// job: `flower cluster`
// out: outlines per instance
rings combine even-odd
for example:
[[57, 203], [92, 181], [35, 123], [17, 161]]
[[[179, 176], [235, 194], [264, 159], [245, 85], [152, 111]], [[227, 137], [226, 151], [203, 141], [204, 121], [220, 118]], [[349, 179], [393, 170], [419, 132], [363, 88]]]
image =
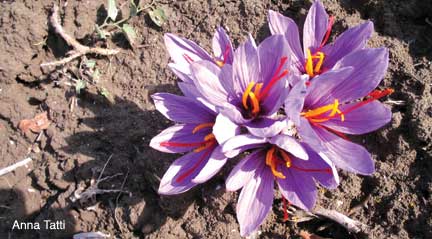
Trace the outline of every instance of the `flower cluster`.
[[346, 134], [353, 135], [368, 133], [381, 127], [391, 120], [391, 110], [377, 100], [391, 93], [391, 89], [375, 90], [387, 71], [388, 59], [388, 50], [384, 48], [367, 48], [366, 44], [373, 31], [373, 24], [369, 22], [349, 29], [335, 39], [333, 43], [329, 43], [334, 18], [328, 15], [319, 1], [315, 1], [309, 11], [303, 29], [302, 47], [297, 26], [293, 20], [273, 11], [269, 11], [268, 18], [271, 35], [258, 45], [250, 35], [235, 49], [223, 28], [217, 29], [213, 38], [213, 54], [209, 53], [192, 41], [170, 34], [165, 34], [165, 43], [172, 60], [169, 66], [182, 81], [178, 84], [184, 96], [161, 93], [153, 95], [156, 109], [169, 119], [176, 123], [152, 139], [150, 146], [160, 151], [170, 153], [187, 153], [172, 163], [160, 182], [159, 193], [167, 195], [182, 193], [214, 176], [228, 160], [239, 155], [245, 155], [232, 170], [226, 181], [226, 189], [232, 191], [241, 190], [236, 210], [241, 235], [246, 236], [258, 228], [272, 208], [275, 182], [283, 198], [292, 204], [308, 211], [314, 206], [317, 194], [316, 183], [331, 190], [339, 185], [337, 168], [364, 175], [371, 175], [374, 171], [374, 164], [368, 151], [363, 147], [350, 141]]

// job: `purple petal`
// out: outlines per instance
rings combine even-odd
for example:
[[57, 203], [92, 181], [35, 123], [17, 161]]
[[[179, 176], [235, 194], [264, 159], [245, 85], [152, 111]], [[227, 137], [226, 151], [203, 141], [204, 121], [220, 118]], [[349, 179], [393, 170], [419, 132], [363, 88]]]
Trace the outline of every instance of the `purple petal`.
[[216, 116], [217, 112], [215, 106], [213, 105], [205, 99], [197, 89], [193, 83], [179, 82], [178, 85], [184, 96], [185, 96], [191, 99], [194, 99], [200, 102], [201, 103]]
[[228, 94], [224, 87], [219, 79], [221, 72], [220, 68], [214, 64], [208, 61], [202, 61], [191, 64], [191, 69], [195, 85], [200, 93], [205, 97], [205, 99], [216, 106], [221, 106], [226, 103], [228, 98]]
[[369, 152], [363, 147], [346, 140], [345, 140], [334, 134], [329, 132], [326, 130], [318, 127], [314, 127], [315, 130], [328, 150], [329, 151], [325, 152], [328, 157], [337, 167], [342, 169], [348, 171], [364, 175], [369, 175], [373, 174], [375, 170], [373, 161]]
[[323, 66], [323, 68], [330, 69], [335, 65], [337, 61], [341, 59], [345, 56], [351, 53], [364, 48], [368, 40], [371, 36], [374, 30], [373, 22], [368, 21], [366, 23], [350, 28], [341, 34], [335, 41], [332, 45], [328, 45], [324, 46], [323, 51], [326, 56]]
[[326, 149], [318, 135], [312, 127], [308, 120], [303, 117], [300, 118], [300, 119], [300, 123], [301, 124], [297, 125], [296, 124], [298, 133], [301, 138], [302, 142], [305, 142], [310, 146], [317, 152], [319, 153], [325, 151], [326, 151]]
[[[223, 27], [218, 27], [214, 35], [212, 42], [213, 50], [214, 54], [217, 58], [219, 60], [225, 63], [226, 64], [232, 64], [233, 60], [233, 49], [232, 44], [229, 37], [226, 33]], [[224, 58], [227, 50], [228, 50], [228, 52], [225, 60]]]
[[326, 72], [316, 77], [312, 80], [310, 85], [307, 89], [307, 93], [304, 104], [307, 109], [314, 109], [334, 102], [335, 99], [332, 91], [346, 81], [350, 80], [349, 76], [350, 77], [354, 69], [351, 67], [344, 67], [346, 68], [337, 69]]
[[[336, 169], [334, 165], [330, 160], [324, 159], [314, 151], [306, 144], [302, 144], [306, 151], [309, 156], [309, 160], [307, 161], [295, 158], [292, 158], [292, 164], [304, 169], [322, 169], [323, 171], [317, 171], [315, 172], [311, 171], [307, 173], [314, 177], [316, 181], [317, 181], [323, 186], [329, 189], [335, 189], [339, 184], [339, 177]], [[326, 172], [325, 170], [330, 170]]]
[[281, 194], [292, 204], [301, 208], [307, 211], [313, 208], [316, 200], [317, 192], [316, 186], [312, 176], [307, 173], [299, 171], [295, 169], [291, 168], [281, 167], [281, 171], [286, 178], [282, 179], [278, 178], [277, 181]]
[[161, 113], [167, 118], [175, 122], [182, 123], [203, 123], [214, 122], [215, 116], [212, 111], [197, 101], [183, 96], [179, 96], [167, 93], [157, 93], [151, 96], [154, 101], [156, 109]]
[[160, 184], [158, 192], [160, 194], [167, 195], [171, 195], [183, 193], [198, 184], [191, 181], [197, 174], [207, 162], [209, 155], [205, 149], [204, 151], [197, 153], [193, 152], [189, 153], [174, 161], [168, 169], [162, 178]]
[[314, 2], [309, 11], [304, 24], [303, 33], [303, 39], [304, 55], [306, 55], [307, 48], [313, 51], [319, 47], [326, 33], [328, 24], [329, 17], [324, 8], [321, 2], [319, 0]]
[[[391, 109], [378, 101], [374, 101], [362, 106], [346, 114], [343, 122], [340, 117], [332, 119], [322, 123], [321, 124], [335, 130], [343, 133], [352, 134], [363, 134], [371, 132], [381, 127], [391, 121], [392, 115]], [[357, 103], [350, 103], [352, 104], [343, 105], [340, 109], [343, 112]]]
[[285, 119], [276, 119], [266, 118], [262, 117], [245, 124], [246, 128], [248, 129], [249, 133], [255, 136], [265, 138], [272, 137], [278, 134], [285, 128], [287, 123]]
[[259, 137], [254, 136], [250, 134], [241, 134], [243, 135], [238, 135], [231, 138], [225, 142], [222, 146], [222, 150], [224, 153], [232, 151], [238, 149], [242, 149], [247, 150], [245, 149], [253, 148], [266, 143], [267, 141], [265, 138]]
[[174, 63], [169, 63], [168, 66], [173, 72], [176, 76], [180, 78], [183, 82], [192, 83], [193, 83], [193, 81], [188, 74], [190, 73], [190, 70], [188, 65], [187, 70], [184, 69], [187, 68], [182, 66], [182, 65]]
[[220, 169], [224, 166], [227, 161], [227, 157], [222, 153], [220, 145], [214, 149], [214, 150], [210, 157], [206, 163], [196, 176], [192, 179], [192, 182], [197, 183], [203, 183], [210, 179], [211, 178], [220, 171]]
[[256, 170], [261, 170], [261, 168], [265, 167], [264, 163], [265, 157], [265, 152], [262, 150], [257, 150], [244, 157], [231, 171], [229, 175], [226, 180], [226, 189], [229, 191], [236, 191], [243, 187], [254, 175]]
[[[273, 77], [277, 77], [282, 71], [287, 69], [290, 64], [289, 51], [289, 47], [283, 35], [273, 35], [266, 38], [258, 47], [258, 52], [260, 67], [260, 76], [264, 83], [264, 87], [271, 81]], [[287, 58], [284, 64], [281, 66], [283, 56]], [[259, 80], [255, 79], [255, 83]], [[276, 71], [280, 69], [279, 73]], [[277, 50], [274, 49], [277, 48]]]
[[389, 57], [387, 48], [378, 48], [376, 49], [367, 49], [359, 50], [344, 57], [334, 66], [334, 69], [339, 69], [350, 66], [354, 68], [354, 70], [348, 78], [341, 84], [334, 87], [331, 92], [334, 98], [338, 99], [342, 102], [347, 102], [361, 98], [365, 96], [376, 88], [383, 78], [387, 70]]
[[192, 41], [182, 38], [170, 33], [164, 34], [164, 39], [167, 50], [170, 55], [172, 59], [179, 67], [178, 69], [187, 74], [189, 73], [189, 65], [193, 62], [197, 61], [206, 60], [213, 61], [213, 58], [202, 48]]
[[256, 175], [244, 186], [240, 194], [236, 210], [237, 218], [240, 225], [240, 236], [247, 236], [258, 228], [262, 223], [271, 209], [273, 201], [273, 193], [274, 182], [273, 175], [269, 169], [265, 167], [261, 171], [257, 171]]
[[207, 134], [211, 133], [211, 128], [201, 130], [193, 134], [193, 129], [198, 125], [194, 124], [177, 124], [166, 129], [153, 138], [150, 143], [151, 147], [162, 152], [173, 153], [178, 153], [187, 152], [192, 150], [198, 147], [197, 145], [185, 146], [187, 145], [178, 146], [166, 144], [166, 142], [171, 142], [185, 144], [195, 143], [202, 142]]
[[252, 81], [256, 82], [259, 75], [259, 62], [257, 50], [255, 44], [252, 40], [248, 39], [245, 43], [241, 44], [237, 49], [234, 54], [233, 69], [233, 74], [235, 87], [238, 91], [243, 92]]
[[213, 130], [213, 134], [220, 145], [229, 139], [240, 133], [240, 126], [234, 123], [227, 117], [221, 114], [219, 114], [216, 118], [215, 125], [214, 123]]
[[284, 103], [284, 107], [287, 118], [293, 121], [295, 125], [299, 125], [300, 123], [300, 112], [301, 112], [303, 108], [307, 90], [306, 89], [305, 78], [301, 78], [294, 86], [289, 93]]
[[308, 160], [308, 155], [304, 148], [303, 147], [297, 140], [290, 136], [286, 135], [278, 135], [274, 137], [272, 137], [269, 141], [270, 143], [276, 145], [282, 149], [303, 160]]
[[217, 111], [228, 118], [233, 122], [239, 125], [242, 125], [247, 123], [251, 121], [251, 119], [245, 119], [240, 109], [234, 105], [233, 105], [229, 103], [225, 103], [223, 106], [219, 107], [217, 107]]
[[268, 16], [269, 27], [272, 34], [279, 34], [284, 35], [288, 43], [291, 54], [289, 56], [292, 60], [292, 61], [296, 66], [296, 68], [301, 68], [305, 61], [300, 41], [298, 28], [295, 22], [290, 18], [283, 16], [283, 15], [269, 9]]

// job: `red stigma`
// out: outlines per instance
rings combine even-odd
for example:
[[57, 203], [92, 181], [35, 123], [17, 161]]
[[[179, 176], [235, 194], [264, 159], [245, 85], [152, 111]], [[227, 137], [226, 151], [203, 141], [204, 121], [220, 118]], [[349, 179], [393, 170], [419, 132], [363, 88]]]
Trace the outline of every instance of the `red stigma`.
[[334, 23], [334, 16], [330, 16], [326, 32], [325, 36], [317, 51], [320, 51], [324, 46], [327, 42], [330, 36], [332, 29], [332, 27]]
[[[197, 162], [189, 169], [188, 170], [177, 177], [175, 181], [176, 183], [180, 183], [186, 178], [192, 174], [198, 167], [207, 157], [213, 150], [213, 147], [211, 147], [209, 149], [205, 151], [203, 155], [201, 155], [201, 156]], [[216, 143], [212, 143], [212, 146], [215, 144]]]
[[276, 71], [272, 78], [265, 88], [263, 90], [259, 96], [260, 99], [265, 98], [270, 90], [274, 85], [274, 84], [288, 74], [288, 70], [283, 70], [282, 72], [282, 69], [288, 58], [285, 56], [280, 59], [280, 62]]
[[283, 204], [283, 208], [284, 216], [283, 221], [285, 222], [289, 220], [288, 210], [287, 209], [290, 204], [290, 202], [283, 196], [282, 195]]
[[190, 64], [193, 62], [195, 61], [188, 55], [186, 54], [183, 54], [184, 59]]

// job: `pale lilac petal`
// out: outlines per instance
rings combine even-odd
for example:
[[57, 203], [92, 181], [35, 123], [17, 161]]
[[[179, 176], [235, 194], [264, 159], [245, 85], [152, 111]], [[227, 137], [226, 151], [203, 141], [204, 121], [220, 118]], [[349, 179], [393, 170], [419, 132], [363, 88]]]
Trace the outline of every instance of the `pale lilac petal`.
[[216, 116], [210, 110], [199, 102], [189, 98], [183, 96], [179, 96], [167, 93], [157, 93], [152, 95], [155, 105], [156, 109], [166, 117], [171, 120], [175, 122], [182, 123], [203, 123], [214, 122]]
[[240, 126], [239, 126], [233, 122], [227, 117], [221, 114], [219, 114], [216, 118], [215, 125], [214, 123], [213, 130], [213, 134], [220, 145], [229, 139], [240, 133]]
[[245, 127], [248, 129], [249, 133], [255, 136], [265, 138], [272, 137], [278, 134], [285, 128], [287, 124], [285, 119], [274, 119], [270, 118], [262, 117], [245, 124]]
[[[292, 157], [292, 164], [303, 169], [318, 169], [324, 171], [316, 172], [312, 171], [306, 172], [314, 177], [316, 181], [317, 181], [323, 186], [329, 189], [335, 189], [339, 184], [339, 177], [335, 166], [332, 162], [327, 160], [328, 159], [323, 158], [314, 151], [306, 144], [302, 144], [304, 148], [309, 156], [309, 160], [303, 160], [296, 158]], [[295, 168], [291, 170], [296, 170]]]
[[199, 62], [195, 62], [191, 65], [191, 69], [195, 85], [200, 93], [205, 97], [207, 101], [217, 106], [221, 106], [226, 103], [228, 98], [228, 94], [224, 87], [219, 79], [221, 72], [220, 68], [214, 64], [208, 61], [201, 61]]
[[197, 89], [195, 85], [193, 83], [179, 82], [178, 85], [184, 96], [198, 101], [201, 103], [210, 111], [215, 115], [217, 115], [216, 107], [205, 99]]
[[231, 104], [227, 102], [222, 105], [223, 106], [217, 107], [217, 111], [228, 118], [233, 122], [239, 125], [242, 125], [247, 123], [251, 121], [253, 119], [245, 119], [240, 109], [234, 105]]
[[[233, 60], [233, 47], [230, 39], [223, 27], [218, 27], [214, 35], [212, 42], [212, 44], [214, 55], [219, 61], [225, 62], [225, 64], [232, 64]], [[227, 50], [228, 50], [228, 54], [226, 56], [227, 59], [224, 59], [224, 53], [225, 55]]]
[[284, 103], [284, 107], [287, 118], [293, 121], [295, 125], [299, 125], [300, 123], [300, 112], [302, 111], [307, 91], [306, 89], [305, 78], [300, 78], [300, 79], [294, 86], [289, 93]]
[[203, 183], [207, 181], [220, 171], [220, 169], [224, 166], [227, 161], [227, 157], [222, 153], [220, 145], [213, 150], [213, 151], [210, 157], [206, 163], [196, 176], [192, 179], [192, 182], [197, 183]]
[[164, 39], [167, 50], [174, 63], [178, 64], [178, 69], [187, 74], [189, 73], [189, 66], [192, 62], [204, 60], [213, 61], [213, 59], [207, 52], [194, 42], [170, 33], [164, 34]]
[[262, 108], [260, 114], [263, 115], [272, 115], [278, 111], [279, 111], [283, 104], [286, 98], [289, 93], [289, 85], [288, 80], [291, 76], [287, 75], [275, 83], [269, 91], [267, 96], [261, 100], [261, 106]]
[[317, 48], [319, 47], [326, 33], [328, 24], [329, 17], [324, 8], [323, 4], [318, 0], [312, 4], [312, 5], [308, 13], [304, 24], [303, 33], [303, 40], [304, 54], [306, 57], [306, 50], [309, 49], [313, 52]]
[[[207, 162], [209, 155], [206, 155], [207, 151], [203, 151], [199, 153], [192, 152], [185, 155], [174, 161], [170, 166], [162, 178], [159, 186], [158, 193], [165, 195], [171, 195], [183, 193], [198, 184], [191, 181], [197, 174], [205, 164]], [[186, 173], [187, 177], [182, 178]], [[191, 173], [188, 173], [191, 169]]]
[[231, 171], [226, 180], [226, 189], [229, 191], [236, 191], [243, 187], [254, 175], [257, 170], [260, 171], [264, 167], [265, 167], [264, 163], [265, 157], [265, 151], [261, 150], [256, 150], [243, 158]]
[[[331, 70], [313, 78], [310, 85], [307, 89], [307, 93], [304, 104], [307, 109], [314, 109], [334, 102], [335, 98], [333, 93], [334, 89], [338, 87], [345, 82], [351, 80], [350, 77], [354, 70], [351, 66], [339, 69]], [[340, 101], [342, 103], [344, 102]]]
[[311, 175], [307, 173], [296, 170], [292, 168], [281, 167], [281, 171], [286, 178], [282, 179], [278, 178], [277, 181], [279, 189], [281, 193], [290, 203], [307, 211], [311, 210], [315, 204], [317, 193], [316, 185]]
[[187, 68], [179, 64], [173, 63], [169, 63], [168, 66], [173, 72], [176, 76], [180, 78], [183, 82], [192, 83], [193, 83], [193, 81], [190, 76], [190, 70], [188, 66], [186, 71], [185, 69]]
[[291, 54], [289, 56], [292, 60], [293, 64], [295, 64], [297, 69], [300, 69], [305, 61], [300, 41], [299, 32], [298, 28], [295, 22], [290, 18], [286, 17], [279, 13], [269, 9], [268, 16], [269, 27], [272, 34], [279, 34], [284, 35], [288, 43], [290, 50]]
[[238, 135], [231, 138], [225, 142], [222, 146], [222, 151], [225, 152], [229, 152], [236, 149], [242, 148], [245, 146], [256, 147], [260, 145], [264, 144], [268, 141], [265, 138], [259, 137], [254, 136], [250, 134], [241, 134], [243, 135]]
[[252, 40], [248, 39], [245, 43], [241, 44], [237, 49], [234, 54], [233, 69], [233, 73], [235, 88], [242, 92], [246, 89], [250, 82], [256, 82], [259, 75], [259, 62], [257, 50], [255, 44]]
[[240, 194], [236, 209], [237, 218], [240, 225], [240, 236], [247, 236], [258, 228], [263, 222], [270, 210], [273, 202], [274, 184], [273, 174], [271, 172], [268, 168], [264, 168], [260, 171], [257, 171], [255, 175], [243, 188]]
[[297, 140], [290, 136], [286, 135], [278, 135], [274, 137], [272, 137], [269, 141], [270, 143], [276, 145], [280, 148], [303, 160], [308, 160], [308, 155], [304, 148], [303, 147]]
[[168, 128], [164, 130], [152, 139], [150, 143], [151, 147], [162, 152], [171, 153], [177, 153], [188, 152], [198, 147], [196, 145], [188, 146], [170, 146], [164, 143], [168, 142], [172, 142], [185, 144], [192, 143], [198, 143], [203, 141], [205, 136], [211, 132], [211, 128], [205, 129], [199, 131], [194, 134], [192, 133], [193, 129], [198, 125], [195, 124], [178, 124]]
[[230, 103], [234, 105], [241, 104], [241, 97], [239, 97], [243, 94], [243, 90], [242, 92], [241, 89], [237, 88], [235, 83], [233, 79], [233, 70], [232, 65], [227, 64], [222, 67], [219, 75], [219, 79], [222, 86], [223, 86], [226, 91], [228, 95], [228, 100]]
[[342, 83], [334, 88], [333, 87], [332, 93], [333, 97], [340, 100], [340, 102], [347, 102], [361, 98], [365, 96], [376, 88], [386, 74], [389, 58], [388, 48], [377, 48], [375, 49], [367, 49], [359, 50], [344, 57], [334, 66], [334, 69], [339, 69], [350, 66], [354, 68], [354, 70], [348, 78]]
[[369, 175], [373, 174], [375, 170], [374, 163], [369, 152], [365, 148], [361, 146], [341, 138], [335, 134], [331, 133], [324, 129], [318, 127], [314, 127], [315, 130], [328, 150], [327, 152], [324, 152], [328, 157], [337, 167], [342, 169], [348, 171], [364, 175]]
[[[320, 123], [323, 125], [340, 132], [350, 134], [363, 134], [371, 132], [383, 126], [391, 121], [392, 115], [391, 109], [378, 101], [373, 101], [356, 109], [346, 114], [342, 122], [340, 117], [339, 117]], [[345, 105], [341, 106], [340, 109], [343, 112], [351, 107], [357, 103], [352, 103]]]
[[312, 127], [308, 120], [303, 117], [301, 117], [300, 119], [300, 123], [301, 124], [297, 125], [296, 124], [298, 133], [301, 138], [302, 142], [307, 142], [308, 145], [312, 147], [315, 151], [319, 153], [325, 151], [326, 151], [326, 149], [318, 135]]
[[351, 53], [364, 48], [369, 38], [371, 37], [374, 30], [373, 22], [368, 21], [368, 22], [362, 24], [355, 27], [350, 28], [344, 32], [337, 38], [333, 44], [324, 46], [322, 50], [326, 57], [322, 68], [331, 69], [335, 65], [338, 60]]

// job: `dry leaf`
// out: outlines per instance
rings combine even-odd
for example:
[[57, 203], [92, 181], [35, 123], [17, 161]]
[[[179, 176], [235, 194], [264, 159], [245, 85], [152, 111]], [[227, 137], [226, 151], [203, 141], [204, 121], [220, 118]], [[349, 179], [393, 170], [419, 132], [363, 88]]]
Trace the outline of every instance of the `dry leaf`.
[[47, 116], [47, 112], [43, 112], [43, 113], [38, 114], [32, 119], [27, 119], [21, 120], [18, 126], [21, 130], [25, 133], [29, 132], [29, 130], [35, 133], [39, 133], [43, 130], [48, 128], [50, 124], [50, 122]]

